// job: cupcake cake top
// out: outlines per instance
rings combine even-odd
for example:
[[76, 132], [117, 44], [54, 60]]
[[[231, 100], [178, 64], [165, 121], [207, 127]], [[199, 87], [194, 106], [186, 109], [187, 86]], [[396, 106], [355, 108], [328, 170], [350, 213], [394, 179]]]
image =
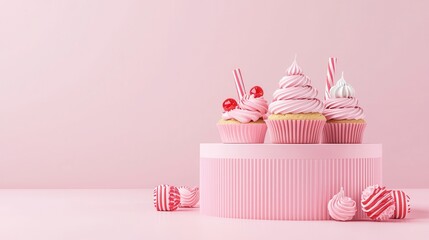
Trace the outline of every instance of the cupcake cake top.
[[249, 94], [246, 94], [243, 80], [240, 69], [236, 69], [233, 71], [235, 80], [237, 91], [239, 98], [239, 103], [234, 99], [230, 98], [226, 99], [223, 103], [223, 107], [224, 111], [222, 115], [222, 120], [235, 120], [241, 123], [257, 122], [260, 119], [265, 119], [268, 109], [268, 105], [267, 101], [263, 98], [264, 92], [262, 88], [258, 86], [254, 86], [250, 91]]
[[362, 108], [359, 106], [357, 98], [355, 96], [355, 90], [350, 84], [345, 81], [344, 77], [344, 73], [342, 73], [342, 77], [337, 82], [330, 90], [330, 98], [325, 100], [325, 108], [323, 113], [328, 120], [351, 120], [364, 119], [365, 116]]
[[288, 69], [287, 68], [286, 74], [279, 82], [279, 89], [276, 90], [273, 95], [273, 102], [269, 106], [268, 110], [271, 114], [308, 113], [322, 113], [323, 109], [323, 104], [317, 97], [318, 91], [312, 87], [310, 78], [305, 75], [301, 67], [297, 63], [296, 58]]

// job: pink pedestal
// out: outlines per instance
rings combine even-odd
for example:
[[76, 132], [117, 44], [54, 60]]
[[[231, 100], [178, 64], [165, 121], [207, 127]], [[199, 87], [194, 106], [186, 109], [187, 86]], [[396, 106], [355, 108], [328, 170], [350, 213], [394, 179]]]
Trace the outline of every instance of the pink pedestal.
[[382, 144], [298, 144], [294, 145], [282, 144], [200, 144], [200, 210], [203, 214], [222, 217], [254, 219], [297, 220], [326, 220], [330, 219], [327, 209], [327, 204], [330, 198], [339, 191], [342, 185], [346, 194], [357, 202], [357, 212], [354, 219], [359, 220], [368, 219], [360, 208], [360, 199], [361, 193], [367, 186], [375, 184], [382, 184]]

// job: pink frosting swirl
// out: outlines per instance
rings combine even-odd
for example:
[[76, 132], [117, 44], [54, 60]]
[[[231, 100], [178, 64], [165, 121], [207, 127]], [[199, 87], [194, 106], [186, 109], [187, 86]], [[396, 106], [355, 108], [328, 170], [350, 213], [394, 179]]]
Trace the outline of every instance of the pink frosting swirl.
[[240, 101], [237, 108], [223, 113], [222, 118], [226, 120], [234, 119], [242, 123], [248, 123], [252, 121], [257, 121], [262, 118], [264, 119], [266, 118], [266, 114], [268, 110], [268, 104], [266, 100], [262, 97], [255, 98], [254, 95], [245, 95]]
[[265, 115], [267, 113], [268, 109], [268, 105], [267, 101], [263, 98], [262, 97], [256, 98], [255, 99], [254, 95], [245, 95], [238, 104], [239, 108], [244, 109], [242, 110], [255, 111], [261, 113], [261, 116]]
[[331, 88], [330, 92], [331, 98], [325, 101], [325, 108], [323, 113], [328, 120], [343, 120], [364, 119], [365, 117], [363, 110], [359, 105], [357, 100], [354, 96], [354, 90], [349, 84], [345, 82], [343, 76], [336, 84], [336, 85]]
[[341, 188], [340, 192], [332, 197], [332, 198], [328, 203], [328, 211], [330, 216], [335, 220], [342, 221], [346, 221], [351, 220], [354, 216], [357, 210], [356, 206], [356, 202], [349, 197], [345, 196], [343, 188]]
[[365, 117], [363, 110], [358, 104], [358, 100], [355, 98], [336, 98], [332, 99], [327, 99], [325, 103], [325, 109], [323, 112], [327, 120], [345, 120], [360, 119], [364, 119]]
[[268, 111], [273, 114], [302, 113], [321, 113], [323, 110], [323, 104], [317, 97], [318, 91], [311, 86], [311, 81], [303, 72], [295, 60], [287, 71], [286, 75], [279, 82], [279, 89], [276, 90], [273, 95], [273, 102], [269, 106]]
[[307, 86], [311, 85], [311, 81], [307, 76], [303, 75], [285, 75], [279, 82], [279, 87], [282, 88], [292, 87], [301, 86]]

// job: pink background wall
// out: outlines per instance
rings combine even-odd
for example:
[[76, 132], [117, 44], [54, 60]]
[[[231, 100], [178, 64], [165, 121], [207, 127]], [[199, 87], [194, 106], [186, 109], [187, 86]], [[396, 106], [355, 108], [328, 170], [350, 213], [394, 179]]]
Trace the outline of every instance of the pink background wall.
[[199, 142], [219, 142], [215, 123], [220, 117], [222, 101], [228, 97], [236, 97], [231, 70], [241, 66], [248, 89], [255, 84], [263, 85], [269, 100], [279, 80], [297, 52], [300, 64], [323, 96], [324, 79], [328, 57], [332, 55], [339, 58], [338, 70], [344, 70], [346, 79], [353, 84], [367, 115], [366, 143], [384, 143], [384, 183], [392, 187], [429, 187], [428, 129], [429, 33], [428, 3], [423, 1], [405, 1], [398, 3], [386, 1], [254, 1], [129, 1], [10, 1], [1, 1], [0, 6], [0, 188], [47, 187], [150, 187], [162, 183], [194, 185], [198, 183]]

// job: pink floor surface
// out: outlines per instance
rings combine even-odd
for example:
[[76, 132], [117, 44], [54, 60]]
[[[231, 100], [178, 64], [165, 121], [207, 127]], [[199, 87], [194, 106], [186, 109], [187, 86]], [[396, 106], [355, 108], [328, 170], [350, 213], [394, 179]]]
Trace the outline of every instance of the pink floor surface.
[[87, 240], [134, 239], [138, 240], [151, 239], [247, 239], [331, 239], [348, 239], [429, 239], [429, 189], [405, 189], [406, 193], [410, 195], [412, 202], [412, 213], [404, 220], [399, 220], [388, 222], [348, 222], [322, 221], [278, 221], [227, 219], [206, 216], [199, 213], [199, 209], [181, 209], [175, 212], [156, 212], [152, 203], [152, 189], [102, 190], [32, 190], [19, 189], [15, 190], [0, 190], [0, 240], [26, 239], [37, 240], [66, 240], [70, 239]]

